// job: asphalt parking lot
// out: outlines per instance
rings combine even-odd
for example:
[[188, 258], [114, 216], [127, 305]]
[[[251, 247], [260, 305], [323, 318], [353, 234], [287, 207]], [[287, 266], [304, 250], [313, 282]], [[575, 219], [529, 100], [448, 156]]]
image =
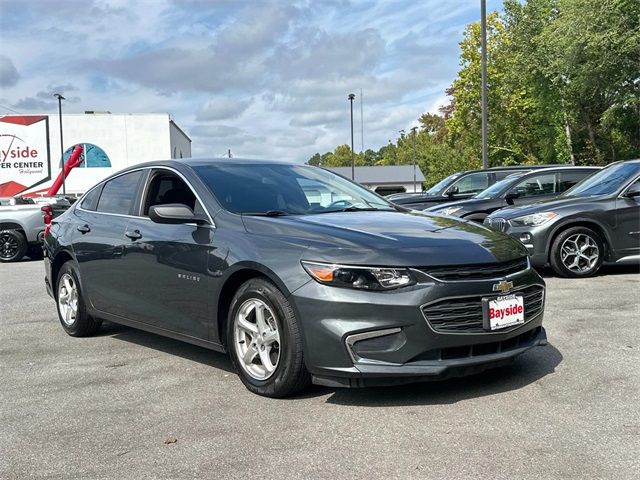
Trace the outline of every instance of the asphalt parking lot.
[[42, 263], [35, 260], [0, 266], [0, 478], [122, 478], [441, 478], [543, 479], [570, 478], [636, 478], [640, 468], [640, 279], [637, 267], [608, 267], [595, 279], [567, 280], [547, 275], [548, 290], [545, 323], [551, 344], [523, 354], [513, 365], [463, 379], [382, 389], [340, 390], [314, 387], [304, 396], [280, 401], [254, 396], [244, 388], [224, 355], [133, 329], [107, 324], [96, 338], [69, 338], [59, 325], [53, 302], [44, 291]]

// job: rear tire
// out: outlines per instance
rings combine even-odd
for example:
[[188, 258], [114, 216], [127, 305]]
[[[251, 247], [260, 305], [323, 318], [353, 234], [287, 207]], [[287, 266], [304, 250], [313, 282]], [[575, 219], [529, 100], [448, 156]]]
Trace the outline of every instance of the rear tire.
[[550, 255], [550, 264], [555, 273], [561, 276], [571, 278], [582, 278], [592, 276], [598, 271], [604, 260], [605, 250], [604, 242], [598, 233], [586, 227], [577, 226], [569, 228], [561, 232], [555, 239], [552, 244]]
[[73, 261], [68, 261], [60, 268], [56, 282], [55, 295], [59, 320], [65, 332], [71, 336], [77, 337], [88, 336], [97, 332], [103, 322], [88, 315], [86, 309], [86, 304], [82, 294], [77, 269]]
[[232, 362], [246, 388], [259, 395], [277, 398], [292, 395], [306, 388], [310, 383], [310, 376], [304, 364], [301, 332], [291, 304], [277, 287], [267, 279], [255, 278], [244, 283], [235, 294], [231, 304], [227, 325], [227, 344]]
[[8, 230], [0, 230], [0, 262], [15, 262], [21, 260], [27, 252], [28, 248], [28, 243], [23, 233], [17, 230], [6, 229]]

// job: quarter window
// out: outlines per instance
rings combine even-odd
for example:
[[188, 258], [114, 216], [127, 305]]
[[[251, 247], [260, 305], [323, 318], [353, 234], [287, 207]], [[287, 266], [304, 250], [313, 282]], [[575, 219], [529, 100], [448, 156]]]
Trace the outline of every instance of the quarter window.
[[102, 187], [97, 187], [88, 193], [82, 196], [80, 201], [80, 205], [82, 209], [91, 211], [95, 211]]
[[97, 208], [98, 212], [127, 215], [131, 214], [131, 211], [134, 204], [139, 182], [142, 176], [143, 171], [135, 171], [117, 177], [105, 183], [101, 193]]

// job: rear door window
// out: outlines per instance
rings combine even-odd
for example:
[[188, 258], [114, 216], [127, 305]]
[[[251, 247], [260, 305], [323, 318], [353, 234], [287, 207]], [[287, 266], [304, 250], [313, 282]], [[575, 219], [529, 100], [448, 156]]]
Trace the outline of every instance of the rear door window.
[[97, 212], [127, 215], [131, 215], [132, 210], [135, 202], [139, 184], [143, 174], [142, 169], [119, 176], [105, 183], [100, 196], [97, 207]]
[[514, 188], [520, 197], [526, 197], [542, 195], [548, 195], [556, 193], [556, 173], [548, 173], [544, 174], [531, 176], [518, 183]]
[[458, 194], [465, 194], [478, 193], [488, 188], [489, 184], [488, 173], [484, 173], [480, 172], [467, 175], [463, 177], [452, 185], [458, 188]]
[[575, 171], [571, 172], [560, 172], [559, 191], [563, 192], [567, 190], [575, 185], [594, 172], [592, 171]]

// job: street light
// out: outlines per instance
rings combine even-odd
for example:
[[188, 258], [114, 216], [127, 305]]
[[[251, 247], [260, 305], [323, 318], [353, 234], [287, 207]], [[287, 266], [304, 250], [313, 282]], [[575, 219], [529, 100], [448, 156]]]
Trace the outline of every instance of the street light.
[[62, 175], [62, 188], [63, 196], [66, 196], [65, 180], [64, 167], [64, 150], [63, 137], [62, 114], [62, 101], [67, 99], [59, 93], [54, 93], [56, 94], [52, 95], [58, 99], [59, 120], [60, 140], [61, 159]]
[[355, 181], [355, 166], [354, 143], [354, 136], [353, 113], [353, 102], [355, 98], [355, 94], [351, 93], [348, 95], [348, 99], [350, 102], [350, 109], [351, 131], [351, 158], [352, 156], [351, 174], [352, 180]]
[[481, 84], [482, 82], [481, 91], [482, 121], [482, 159], [483, 169], [488, 169], [488, 116], [487, 93], [487, 52], [486, 39], [487, 35], [486, 30], [486, 0], [481, 0]]
[[418, 192], [417, 191], [417, 186], [416, 179], [417, 181], [416, 166], [416, 136], [417, 126], [416, 128], [415, 126], [411, 128], [412, 133], [413, 147], [413, 173], [414, 193]]

